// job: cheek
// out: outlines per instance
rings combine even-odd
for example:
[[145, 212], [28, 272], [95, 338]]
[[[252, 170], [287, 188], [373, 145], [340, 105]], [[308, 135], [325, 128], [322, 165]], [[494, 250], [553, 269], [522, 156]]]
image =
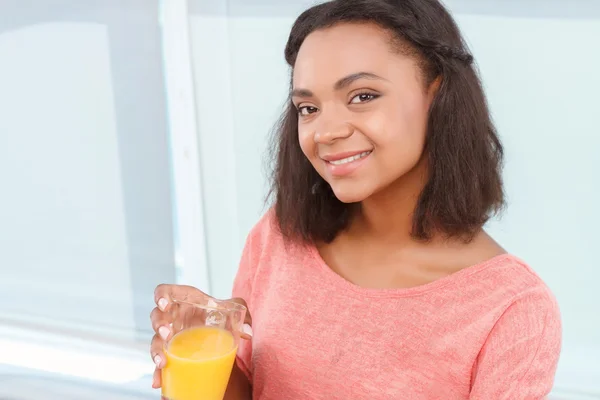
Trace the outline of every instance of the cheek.
[[395, 102], [368, 121], [368, 127], [365, 126], [365, 131], [369, 133], [369, 138], [378, 150], [379, 155], [377, 159], [381, 170], [396, 174], [398, 170], [404, 171], [412, 167], [421, 157], [425, 143], [427, 112], [417, 103]]
[[398, 105], [392, 115], [393, 115], [392, 134], [394, 140], [402, 142], [408, 147], [420, 146], [424, 143], [426, 131], [426, 127], [428, 115], [428, 110], [422, 96], [414, 96], [414, 98], [409, 97], [405, 98], [398, 102]]
[[314, 135], [309, 129], [299, 126], [298, 131], [298, 138], [301, 149], [307, 158], [311, 159], [315, 157], [316, 151], [316, 144], [314, 140]]

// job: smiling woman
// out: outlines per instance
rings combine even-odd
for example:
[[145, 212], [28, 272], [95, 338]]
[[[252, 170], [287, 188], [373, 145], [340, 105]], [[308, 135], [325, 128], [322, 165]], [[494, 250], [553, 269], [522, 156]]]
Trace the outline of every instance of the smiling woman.
[[[429, 239], [434, 229], [451, 236], [461, 236], [467, 239], [503, 205], [503, 193], [500, 172], [503, 151], [490, 117], [480, 83], [471, 65], [472, 59], [457, 30], [442, 39], [435, 31], [421, 32], [411, 29], [408, 17], [386, 18], [384, 9], [374, 5], [366, 12], [372, 15], [368, 18], [359, 15], [350, 7], [345, 11], [340, 8], [339, 13], [354, 23], [337, 25], [334, 29], [323, 29], [335, 24], [325, 17], [315, 16], [309, 21], [304, 13], [298, 20], [286, 47], [286, 61], [294, 68], [290, 104], [276, 133], [279, 152], [273, 189], [276, 199], [276, 212], [284, 233], [310, 240], [330, 240], [347, 224], [353, 204], [370, 198], [360, 206], [366, 212], [377, 198], [389, 196], [395, 191], [418, 200], [412, 220], [412, 233], [416, 238]], [[332, 192], [334, 196], [316, 197], [314, 191]], [[421, 12], [435, 12], [435, 6], [423, 5]], [[314, 203], [323, 201], [329, 204], [318, 209]], [[297, 135], [300, 141], [300, 148], [293, 145]], [[293, 189], [293, 194], [281, 193]], [[302, 164], [302, 173], [296, 169]]]
[[[485, 227], [506, 248], [528, 260], [557, 295], [564, 323], [565, 337], [555, 388], [565, 399], [598, 397], [598, 369], [593, 361], [598, 358], [600, 323], [594, 316], [600, 303], [595, 285], [598, 275], [594, 239], [600, 222], [596, 210], [600, 192], [589, 182], [595, 182], [598, 169], [594, 94], [600, 89], [596, 71], [600, 68], [595, 39], [600, 33], [599, 4], [590, 1], [531, 0], [512, 2], [496, 0], [447, 0], [447, 4], [465, 35], [480, 71], [506, 155], [503, 177], [509, 202], [500, 219], [492, 218]], [[225, 2], [192, 0], [192, 27], [196, 84], [198, 95], [203, 175], [206, 197], [207, 237], [212, 281], [219, 297], [230, 296], [230, 283], [237, 268], [244, 238], [264, 210], [264, 189], [268, 182], [264, 179], [260, 156], [271, 128], [291, 90], [289, 66], [280, 56], [297, 16], [314, 4], [314, 0], [229, 0]], [[359, 104], [349, 105], [350, 98], [337, 100], [335, 109], [319, 103], [324, 92], [298, 85], [297, 89], [311, 89], [318, 98], [308, 99], [303, 115], [316, 112], [316, 116], [298, 116], [296, 108], [290, 110], [297, 123], [331, 124], [324, 119], [379, 106], [383, 97], [373, 100], [370, 95], [354, 99]], [[328, 183], [316, 172], [303, 186], [325, 203], [327, 196], [335, 196]], [[362, 294], [367, 307], [378, 294], [362, 292], [353, 286], [341, 285], [339, 295], [350, 299], [354, 293]], [[309, 273], [317, 256], [310, 250], [311, 256], [297, 261], [299, 279]], [[333, 151], [320, 151], [322, 158], [364, 148], [337, 146], [345, 139], [339, 139]], [[322, 303], [326, 309], [331, 308], [331, 299], [313, 297], [305, 291], [303, 306]], [[254, 323], [256, 356], [273, 346], [261, 345], [261, 324]], [[374, 72], [358, 67], [329, 80], [325, 89], [330, 92], [335, 81], [357, 72]], [[295, 175], [312, 165], [300, 150], [297, 168], [288, 172]], [[373, 321], [373, 315], [359, 307], [357, 330], [368, 329], [360, 321]], [[353, 258], [362, 257], [365, 265], [381, 266], [385, 260], [368, 256], [362, 251]], [[372, 244], [356, 241], [347, 247], [374, 251]], [[375, 274], [366, 273], [359, 278], [346, 268], [356, 282], [365, 282]], [[331, 359], [343, 359], [342, 349], [331, 350]], [[339, 283], [322, 265], [317, 263], [317, 270]], [[311, 328], [292, 320], [299, 333]], [[363, 79], [359, 85], [373, 90], [371, 80]], [[283, 350], [279, 359], [281, 363], [289, 359], [290, 352]], [[273, 286], [281, 286], [280, 274], [272, 277]], [[457, 67], [470, 60], [457, 54]], [[299, 145], [298, 132], [288, 144]], [[377, 150], [365, 161], [371, 166]], [[268, 156], [274, 156], [275, 147], [269, 147]], [[377, 287], [378, 282], [370, 280], [369, 287]], [[272, 257], [273, 251], [265, 251], [265, 258]], [[346, 267], [351, 257], [338, 264]], [[350, 341], [345, 331], [338, 336]], [[316, 199], [312, 213], [321, 205]], [[314, 373], [332, 374], [332, 369]], [[219, 165], [219, 174], [210, 173]], [[274, 321], [267, 317], [271, 330]], [[392, 220], [393, 214], [381, 216]], [[342, 179], [353, 179], [353, 173]], [[407, 254], [406, 248], [397, 252]]]
[[[336, 399], [442, 398], [455, 399], [542, 399], [551, 391], [561, 344], [561, 320], [553, 293], [527, 264], [508, 253], [485, 232], [483, 225], [504, 203], [501, 173], [503, 153], [472, 58], [452, 17], [437, 0], [334, 0], [308, 8], [294, 21], [284, 51], [292, 75], [283, 116], [273, 134], [274, 171], [271, 182], [273, 206], [249, 233], [234, 284], [233, 296], [247, 301], [253, 335], [241, 344], [226, 399], [279, 399], [284, 392], [289, 399], [321, 398]], [[194, 287], [171, 285], [167, 291], [156, 290], [152, 324], [156, 333], [150, 354], [156, 362], [155, 387], [162, 385], [159, 370], [165, 367], [161, 343], [171, 335], [168, 300], [188, 295], [207, 296]], [[240, 141], [252, 136], [245, 131], [260, 113], [251, 107], [269, 95], [239, 103], [254, 112], [241, 117]], [[256, 56], [250, 51], [243, 68], [255, 73], [266, 66], [251, 63]], [[218, 166], [226, 164], [219, 153]], [[245, 171], [248, 164], [236, 158]]]

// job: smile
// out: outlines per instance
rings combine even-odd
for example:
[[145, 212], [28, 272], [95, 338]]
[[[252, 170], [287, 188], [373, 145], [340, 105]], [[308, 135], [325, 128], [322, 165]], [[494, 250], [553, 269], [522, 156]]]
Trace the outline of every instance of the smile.
[[331, 164], [336, 165], [341, 165], [349, 163], [358, 160], [367, 156], [372, 152], [370, 151], [365, 151], [365, 152], [341, 159], [333, 161], [327, 161]]

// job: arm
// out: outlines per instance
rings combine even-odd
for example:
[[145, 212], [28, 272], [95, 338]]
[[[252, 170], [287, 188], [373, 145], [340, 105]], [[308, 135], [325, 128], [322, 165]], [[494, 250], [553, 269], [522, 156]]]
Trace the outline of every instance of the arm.
[[[247, 238], [233, 286], [232, 297], [237, 298], [244, 299], [246, 303], [248, 311], [246, 318], [246, 323], [252, 325], [252, 319], [250, 315], [253, 309], [253, 286], [256, 268], [259, 262], [261, 250], [261, 240], [262, 226], [265, 223], [263, 218], [252, 230]], [[241, 340], [237, 355], [224, 400], [252, 400], [252, 340]]]
[[555, 300], [546, 287], [536, 288], [521, 296], [505, 311], [492, 330], [483, 346], [473, 370], [472, 385], [470, 395], [470, 400], [501, 400], [534, 400], [545, 399], [552, 388], [561, 346], [561, 324], [559, 310]]
[[252, 394], [250, 382], [246, 376], [237, 365], [235, 362], [225, 395], [224, 400], [252, 400]]

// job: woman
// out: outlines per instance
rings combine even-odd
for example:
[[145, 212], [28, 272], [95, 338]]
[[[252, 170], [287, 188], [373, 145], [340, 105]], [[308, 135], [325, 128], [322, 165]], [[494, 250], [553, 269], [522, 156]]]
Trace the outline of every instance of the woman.
[[[252, 318], [254, 335], [240, 347], [226, 399], [529, 399], [545, 398], [552, 386], [561, 344], [560, 314], [554, 297], [542, 280], [522, 261], [508, 253], [483, 230], [484, 223], [505, 204], [501, 178], [502, 148], [493, 125], [473, 60], [452, 17], [437, 0], [336, 0], [312, 7], [299, 16], [292, 29], [284, 54], [292, 72], [289, 104], [279, 124], [274, 143], [276, 156], [272, 185], [274, 206], [249, 233], [232, 294], [248, 305]], [[164, 367], [163, 341], [171, 336], [168, 308], [172, 299], [207, 296], [194, 288], [161, 284], [156, 291], [152, 323], [156, 332], [151, 353], [157, 365], [154, 387], [160, 386], [160, 368]]]

